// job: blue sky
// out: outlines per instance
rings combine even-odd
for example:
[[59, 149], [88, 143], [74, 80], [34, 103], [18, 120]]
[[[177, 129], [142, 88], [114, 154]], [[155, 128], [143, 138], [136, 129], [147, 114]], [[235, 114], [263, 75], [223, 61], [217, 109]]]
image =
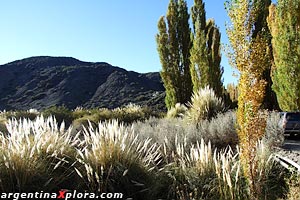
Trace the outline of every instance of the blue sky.
[[[130, 70], [140, 72], [147, 72], [160, 71], [161, 67], [156, 47], [155, 35], [158, 33], [157, 24], [159, 17], [166, 14], [168, 4], [170, 0], [42, 0], [0, 0], [0, 64], [4, 64], [16, 60], [28, 57], [41, 55], [58, 56], [70, 56], [84, 61], [99, 62], [105, 62]], [[214, 18], [222, 33], [222, 43], [227, 43], [227, 38], [225, 28], [225, 22], [229, 20], [226, 13], [223, 0], [205, 0], [207, 18]], [[233, 70], [229, 65], [224, 52], [221, 65], [225, 67], [224, 78], [224, 84], [236, 82], [236, 78], [232, 77]], [[187, 0], [189, 7], [193, 6], [193, 0]]]

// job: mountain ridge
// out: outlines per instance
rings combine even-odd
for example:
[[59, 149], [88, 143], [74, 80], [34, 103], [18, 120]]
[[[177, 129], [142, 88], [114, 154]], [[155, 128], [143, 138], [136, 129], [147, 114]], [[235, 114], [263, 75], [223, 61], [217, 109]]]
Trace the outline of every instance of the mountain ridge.
[[140, 73], [132, 71], [128, 71], [122, 68], [111, 65], [105, 62], [88, 62], [69, 57], [35, 56], [14, 61], [0, 66], [0, 110], [27, 109], [33, 108], [42, 109], [53, 106], [58, 106], [63, 105], [70, 109], [73, 109], [79, 106], [88, 108], [103, 107], [111, 109], [133, 103], [143, 106], [148, 106], [154, 109], [165, 110], [164, 99], [164, 88], [160, 76], [158, 72]]

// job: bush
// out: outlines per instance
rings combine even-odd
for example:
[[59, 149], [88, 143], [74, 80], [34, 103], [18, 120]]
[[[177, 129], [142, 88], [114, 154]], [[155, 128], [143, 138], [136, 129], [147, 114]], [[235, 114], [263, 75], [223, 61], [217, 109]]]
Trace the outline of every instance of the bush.
[[268, 113], [267, 123], [266, 128], [266, 132], [263, 138], [265, 144], [266, 144], [269, 146], [274, 146], [278, 147], [283, 145], [284, 141], [284, 130], [283, 128], [279, 126], [280, 116], [279, 112], [278, 112], [273, 111]]
[[[205, 140], [206, 141], [211, 141], [214, 146], [220, 148], [225, 148], [228, 144], [232, 147], [236, 146], [239, 142], [238, 137], [236, 130], [236, 111], [228, 111], [225, 113], [220, 113], [210, 120], [203, 120], [202, 122], [198, 124], [198, 129], [199, 135], [203, 135], [202, 136]], [[200, 136], [195, 135], [192, 137], [196, 138]]]
[[187, 115], [188, 120], [198, 125], [201, 121], [206, 119], [209, 120], [216, 116], [219, 112], [224, 111], [224, 105], [221, 99], [216, 96], [213, 90], [208, 87], [204, 87], [206, 88], [201, 89], [197, 92], [193, 94], [191, 98], [191, 102], [188, 104], [189, 108]]
[[32, 120], [36, 119], [36, 118], [39, 114], [39, 112], [33, 109], [29, 109], [31, 110], [24, 111], [18, 110], [20, 111], [10, 111], [5, 113], [6, 118], [9, 119], [16, 118], [17, 120], [22, 119], [28, 119]]
[[151, 117], [152, 116], [157, 116], [157, 117], [161, 114], [154, 112], [153, 112], [147, 107], [142, 107], [131, 103], [123, 107], [114, 109], [112, 111], [112, 118], [110, 119], [118, 119], [118, 121], [123, 122], [127, 124], [130, 124], [136, 121], [143, 121]]
[[184, 141], [188, 144], [195, 144], [202, 139], [206, 142], [210, 141], [214, 147], [223, 148], [227, 147], [228, 145], [233, 146], [238, 145], [238, 137], [236, 131], [236, 116], [235, 111], [229, 111], [225, 113], [220, 113], [215, 117], [210, 120], [203, 120], [196, 126], [193, 124], [187, 124], [184, 119], [178, 118], [165, 118], [161, 119], [155, 118], [151, 118], [143, 122], [137, 122], [132, 125], [136, 133], [145, 138], [152, 138], [152, 140], [162, 145], [168, 137], [168, 145], [173, 151], [175, 148], [175, 140]]
[[[46, 119], [40, 116], [33, 121], [26, 119], [19, 120], [13, 119], [8, 120], [7, 127], [8, 135], [0, 134], [0, 192], [30, 192], [35, 191], [56, 192], [62, 188], [74, 190], [99, 193], [104, 192], [119, 192], [124, 194], [125, 198], [142, 199], [177, 199], [184, 200], [207, 199], [249, 199], [249, 185], [246, 181], [240, 162], [240, 152], [239, 148], [232, 149], [228, 144], [233, 146], [237, 141], [235, 130], [235, 111], [231, 111], [218, 115], [210, 120], [202, 120], [198, 128], [193, 124], [186, 124], [184, 120], [180, 118], [165, 119], [151, 118], [143, 122], [135, 122], [129, 127], [116, 120], [102, 122], [84, 127], [81, 135], [71, 133], [71, 127], [65, 131], [64, 122], [59, 126], [55, 119], [51, 117]], [[285, 172], [272, 158], [269, 146], [261, 142], [258, 146], [255, 158], [258, 164], [255, 172], [259, 199], [274, 199], [283, 198], [288, 189], [291, 195], [298, 191], [299, 183], [284, 174]], [[81, 118], [90, 117], [92, 122], [98, 119], [97, 112], [92, 112]], [[271, 115], [271, 119], [275, 122], [277, 115]], [[290, 180], [290, 188], [287, 187]]]
[[[246, 181], [240, 159], [240, 149], [234, 150], [234, 151], [229, 147], [221, 151], [214, 150], [210, 144], [201, 140], [195, 145], [189, 148], [185, 148], [183, 143], [178, 142], [176, 145], [176, 150], [172, 152], [170, 162], [163, 168], [162, 173], [166, 173], [171, 178], [169, 181], [169, 186], [165, 191], [169, 191], [168, 196], [163, 198], [170, 199], [190, 200], [199, 199], [207, 199], [211, 200], [220, 199], [237, 199], [244, 200], [251, 199], [251, 195], [249, 193], [249, 183]], [[259, 199], [277, 199], [282, 198], [286, 195], [287, 187], [285, 180], [287, 177], [284, 173], [283, 167], [276, 162], [274, 160], [268, 149], [263, 143], [259, 143], [256, 158], [259, 164], [256, 170], [259, 193], [258, 195]]]
[[188, 110], [186, 106], [179, 103], [178, 103], [174, 106], [176, 107], [172, 107], [167, 113], [167, 116], [165, 117], [170, 118], [175, 118], [179, 117], [183, 118], [185, 115], [187, 111]]
[[52, 106], [52, 107], [45, 109], [42, 113], [46, 118], [52, 116], [54, 116], [59, 124], [61, 124], [63, 121], [68, 127], [71, 124], [74, 118], [73, 119], [72, 111], [67, 108], [64, 106]]

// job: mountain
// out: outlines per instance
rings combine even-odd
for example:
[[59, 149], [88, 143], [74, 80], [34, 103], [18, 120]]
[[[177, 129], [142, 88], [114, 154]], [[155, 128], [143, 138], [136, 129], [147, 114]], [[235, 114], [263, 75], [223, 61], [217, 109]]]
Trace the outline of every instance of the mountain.
[[64, 105], [69, 108], [73, 109], [79, 106], [89, 108], [97, 107], [114, 108], [126, 105], [126, 104], [133, 103], [140, 105], [146, 105], [154, 109], [165, 110], [164, 100], [165, 92], [160, 76], [158, 72], [144, 74], [126, 70], [109, 64], [104, 62], [85, 62], [69, 57], [58, 57], [40, 56], [38, 57], [32, 57], [12, 62], [4, 65], [0, 65], [0, 110], [10, 110], [14, 109], [23, 110], [33, 108], [42, 109], [56, 105]]

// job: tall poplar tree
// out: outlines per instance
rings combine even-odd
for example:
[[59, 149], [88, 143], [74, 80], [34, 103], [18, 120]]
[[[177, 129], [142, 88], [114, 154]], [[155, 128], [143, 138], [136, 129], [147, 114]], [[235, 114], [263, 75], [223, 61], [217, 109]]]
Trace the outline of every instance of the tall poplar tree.
[[241, 161], [245, 175], [248, 179], [250, 187], [250, 195], [251, 199], [258, 199], [260, 194], [261, 187], [259, 182], [256, 181], [259, 174], [257, 174], [257, 161], [255, 158], [257, 141], [261, 139], [265, 132], [266, 122], [266, 117], [261, 114], [260, 109], [264, 100], [265, 88], [267, 83], [263, 76], [270, 60], [269, 52], [270, 50], [266, 29], [257, 29], [258, 25], [257, 19], [264, 8], [266, 0], [229, 0], [226, 5], [226, 8], [231, 21], [231, 23], [227, 28], [228, 37], [231, 45], [231, 50], [228, 54], [231, 65], [236, 67], [239, 71], [240, 75], [238, 85], [238, 93], [239, 91], [237, 116], [238, 128], [238, 133], [241, 150]]
[[191, 40], [190, 38], [191, 30], [189, 26], [189, 16], [188, 12], [187, 3], [183, 0], [170, 0], [166, 17], [160, 17], [158, 24], [158, 28], [159, 32], [156, 37], [157, 44], [157, 48], [159, 53], [160, 59], [162, 66], [162, 71], [160, 72], [166, 91], [166, 97], [165, 101], [168, 109], [174, 107], [176, 103], [187, 103], [190, 99], [192, 92], [192, 84], [190, 72], [190, 56]]
[[285, 111], [293, 111], [300, 110], [300, 0], [277, 0], [277, 6], [274, 5], [270, 6], [270, 12], [268, 20], [268, 24], [270, 28], [272, 36], [272, 41], [274, 60], [274, 65], [272, 73], [273, 83], [274, 81], [273, 88], [277, 95], [278, 101], [281, 109]]
[[261, 0], [257, 1], [258, 0], [254, 1], [254, 9], [256, 10], [257, 14], [255, 18], [254, 19], [254, 28], [252, 36], [254, 38], [256, 38], [259, 33], [263, 33], [268, 43], [269, 48], [267, 52], [269, 59], [269, 61], [266, 65], [265, 69], [263, 73], [263, 78], [264, 78], [266, 82], [266, 86], [264, 99], [262, 107], [265, 109], [276, 110], [280, 109], [279, 108], [276, 95], [272, 88], [273, 83], [271, 77], [271, 72], [273, 60], [273, 52], [271, 42], [272, 37], [268, 26], [267, 20], [269, 13], [269, 7], [271, 4], [271, 0]]
[[191, 10], [192, 15], [193, 29], [194, 31], [192, 36], [193, 38], [193, 45], [191, 51], [191, 74], [193, 85], [193, 90], [194, 92], [208, 85], [212, 88], [219, 97], [222, 96], [223, 86], [222, 79], [223, 69], [220, 65], [221, 60], [220, 47], [220, 32], [217, 26], [215, 25], [214, 20], [210, 20], [206, 21], [205, 3], [201, 0], [194, 0], [194, 5]]

